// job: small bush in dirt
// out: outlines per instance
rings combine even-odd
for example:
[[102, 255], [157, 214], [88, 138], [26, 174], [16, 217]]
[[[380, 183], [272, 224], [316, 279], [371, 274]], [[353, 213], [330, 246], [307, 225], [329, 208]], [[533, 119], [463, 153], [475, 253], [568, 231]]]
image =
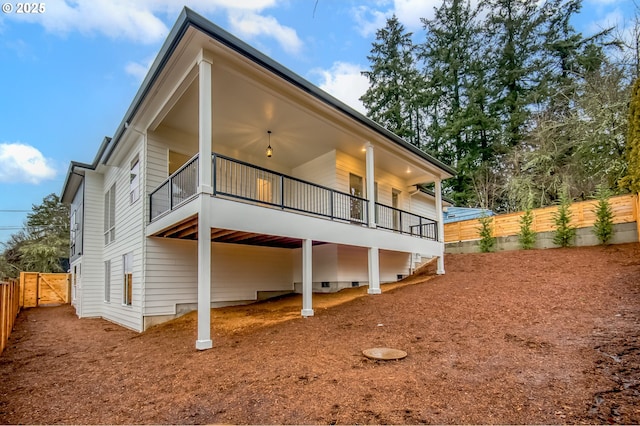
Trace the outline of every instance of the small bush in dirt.
[[520, 220], [520, 227], [519, 240], [521, 248], [526, 250], [531, 249], [535, 246], [536, 238], [536, 233], [532, 230], [533, 217], [533, 213], [531, 209], [527, 208], [524, 214]]
[[596, 220], [593, 226], [593, 231], [599, 240], [601, 244], [607, 244], [613, 235], [613, 212], [610, 204], [608, 200], [611, 195], [610, 191], [603, 186], [598, 186], [596, 194], [596, 198], [598, 202], [593, 212], [596, 216]]
[[492, 229], [493, 218], [489, 216], [483, 215], [479, 219], [480, 224], [479, 233], [481, 238], [479, 243], [481, 252], [485, 253], [493, 251], [496, 242], [496, 238], [491, 234], [493, 234]]
[[572, 245], [576, 234], [576, 229], [570, 225], [572, 215], [569, 209], [571, 203], [567, 193], [568, 192], [565, 188], [560, 195], [560, 203], [557, 211], [553, 216], [553, 218], [556, 228], [553, 240], [554, 244], [563, 247], [567, 247]]

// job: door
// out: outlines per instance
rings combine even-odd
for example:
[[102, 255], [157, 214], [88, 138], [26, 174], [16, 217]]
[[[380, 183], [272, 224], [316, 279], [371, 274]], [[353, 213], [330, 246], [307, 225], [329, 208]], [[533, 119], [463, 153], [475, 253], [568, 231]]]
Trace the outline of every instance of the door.
[[[363, 198], [363, 177], [349, 173], [349, 192], [352, 196], [356, 197]], [[363, 221], [363, 209], [364, 211], [363, 201], [359, 199], [351, 198], [350, 205], [350, 217], [351, 219], [359, 222]]]
[[79, 316], [81, 312], [82, 287], [81, 284], [81, 263], [78, 264], [74, 265], [73, 270], [72, 276], [71, 297], [71, 301], [72, 305], [76, 307], [76, 311]]
[[393, 213], [393, 229], [396, 230], [401, 230], [400, 212], [396, 209], [399, 209], [399, 199], [400, 191], [395, 189], [392, 189], [392, 207], [394, 208]]

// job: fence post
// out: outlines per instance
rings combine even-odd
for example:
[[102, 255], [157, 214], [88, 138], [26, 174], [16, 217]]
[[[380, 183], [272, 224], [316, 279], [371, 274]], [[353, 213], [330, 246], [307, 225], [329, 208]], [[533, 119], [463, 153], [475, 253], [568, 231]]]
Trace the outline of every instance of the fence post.
[[634, 218], [636, 222], [637, 232], [638, 236], [638, 240], [640, 243], [640, 222], [638, 219], [640, 216], [640, 193], [637, 193], [634, 197], [635, 199]]
[[6, 334], [5, 336], [9, 314], [6, 301], [7, 297], [5, 289], [9, 286], [4, 283], [0, 283], [0, 353], [2, 353], [5, 347], [6, 338]]

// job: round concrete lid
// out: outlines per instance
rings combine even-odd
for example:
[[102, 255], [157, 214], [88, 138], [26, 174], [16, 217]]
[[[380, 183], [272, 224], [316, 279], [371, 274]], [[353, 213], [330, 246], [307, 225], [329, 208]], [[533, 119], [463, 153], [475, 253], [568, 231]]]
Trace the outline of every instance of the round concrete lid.
[[389, 348], [371, 348], [363, 351], [363, 355], [369, 359], [380, 360], [396, 360], [405, 358], [408, 354], [406, 352], [401, 350]]

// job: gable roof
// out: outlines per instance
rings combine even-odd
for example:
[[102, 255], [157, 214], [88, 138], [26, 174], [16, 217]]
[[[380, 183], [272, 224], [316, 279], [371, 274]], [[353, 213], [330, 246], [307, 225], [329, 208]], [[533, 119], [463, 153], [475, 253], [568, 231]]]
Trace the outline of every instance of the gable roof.
[[[421, 150], [327, 93], [290, 70], [208, 20], [187, 7], [184, 7], [158, 54], [112, 138], [106, 138], [98, 153], [92, 165], [94, 169], [99, 164], [105, 164], [111, 157], [132, 120], [189, 28], [194, 28], [218, 42], [296, 87], [343, 114], [373, 130], [382, 136], [430, 163], [442, 171], [445, 177], [450, 177], [456, 174], [455, 169]], [[62, 193], [66, 193], [74, 163], [72, 163]]]
[[457, 172], [451, 167], [407, 142], [401, 138], [332, 96], [236, 37], [185, 6], [159, 53], [114, 135], [112, 143], [106, 151], [102, 161], [107, 162], [127, 127], [127, 123], [131, 122], [137, 111], [159, 75], [189, 27], [193, 27], [236, 52], [252, 61], [291, 84], [308, 93], [318, 100], [340, 111], [351, 118], [363, 124], [415, 154], [423, 158], [449, 175], [453, 175]]

